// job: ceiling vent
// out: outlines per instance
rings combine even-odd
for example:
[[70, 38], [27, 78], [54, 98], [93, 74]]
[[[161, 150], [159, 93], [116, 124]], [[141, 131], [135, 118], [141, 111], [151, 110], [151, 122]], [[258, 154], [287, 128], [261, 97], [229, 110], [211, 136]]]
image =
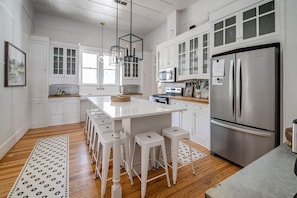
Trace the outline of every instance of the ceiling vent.
[[117, 3], [125, 6], [127, 5], [127, 1], [121, 0], [113, 0]]

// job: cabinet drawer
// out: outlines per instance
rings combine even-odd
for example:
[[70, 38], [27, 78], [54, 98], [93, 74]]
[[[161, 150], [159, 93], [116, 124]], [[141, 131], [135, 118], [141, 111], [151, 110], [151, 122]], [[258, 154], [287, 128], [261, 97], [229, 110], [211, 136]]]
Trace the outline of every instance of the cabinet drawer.
[[63, 114], [63, 102], [50, 102], [49, 105], [49, 114], [52, 115], [59, 114]]
[[193, 109], [194, 110], [196, 114], [205, 115], [209, 115], [209, 106], [207, 105], [202, 105], [198, 104], [200, 105], [195, 105]]

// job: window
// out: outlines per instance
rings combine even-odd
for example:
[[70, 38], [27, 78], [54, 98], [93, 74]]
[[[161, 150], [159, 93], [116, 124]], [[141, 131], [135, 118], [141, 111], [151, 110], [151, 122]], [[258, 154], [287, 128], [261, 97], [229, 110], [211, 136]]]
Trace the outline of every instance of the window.
[[99, 55], [95, 50], [93, 51], [86, 51], [82, 50], [81, 55], [81, 83], [83, 84], [104, 85], [115, 85], [119, 82], [118, 81], [116, 77], [117, 73], [116, 67], [114, 66], [109, 65], [109, 58], [108, 54], [104, 54], [103, 59], [103, 63], [99, 62]]

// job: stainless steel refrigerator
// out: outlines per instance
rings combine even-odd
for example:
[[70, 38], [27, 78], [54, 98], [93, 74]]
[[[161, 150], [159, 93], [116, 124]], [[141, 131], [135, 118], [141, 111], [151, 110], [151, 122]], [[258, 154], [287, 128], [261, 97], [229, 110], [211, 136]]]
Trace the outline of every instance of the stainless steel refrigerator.
[[216, 154], [237, 164], [244, 167], [261, 156], [279, 145], [280, 117], [280, 69], [279, 58], [280, 47], [279, 43], [275, 43], [265, 45], [243, 48], [215, 55], [211, 59], [211, 78], [210, 97], [211, 119], [211, 144], [210, 149], [212, 154]]

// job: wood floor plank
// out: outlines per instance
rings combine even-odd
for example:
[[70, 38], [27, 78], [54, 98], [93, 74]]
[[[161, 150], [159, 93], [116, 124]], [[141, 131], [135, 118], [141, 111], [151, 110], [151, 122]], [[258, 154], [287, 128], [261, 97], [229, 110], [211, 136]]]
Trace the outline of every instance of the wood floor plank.
[[[91, 198], [100, 197], [101, 187], [100, 179], [94, 180], [94, 165], [91, 164], [91, 156], [90, 156], [83, 131], [83, 123], [55, 126], [29, 130], [21, 139], [0, 161], [0, 198], [7, 196], [9, 192], [36, 143], [39, 140], [37, 139], [68, 134], [70, 139], [69, 150], [69, 186], [71, 198]], [[195, 162], [195, 168], [196, 174], [192, 176], [191, 166], [189, 165], [178, 169], [177, 184], [168, 189], [165, 178], [163, 177], [151, 182], [147, 186], [147, 190], [146, 197], [159, 198], [167, 197], [190, 198], [204, 198], [204, 192], [211, 187], [238, 171], [241, 168], [220, 158], [211, 155], [207, 149], [197, 144], [193, 143], [193, 147], [207, 154], [204, 158]], [[123, 197], [136, 198], [140, 197], [140, 181], [134, 176], [134, 185], [131, 186], [127, 175], [121, 176], [121, 182], [123, 193]], [[111, 197], [111, 189], [112, 181], [107, 181], [106, 197]], [[154, 174], [161, 170], [156, 170]], [[172, 180], [171, 173], [169, 178]]]

